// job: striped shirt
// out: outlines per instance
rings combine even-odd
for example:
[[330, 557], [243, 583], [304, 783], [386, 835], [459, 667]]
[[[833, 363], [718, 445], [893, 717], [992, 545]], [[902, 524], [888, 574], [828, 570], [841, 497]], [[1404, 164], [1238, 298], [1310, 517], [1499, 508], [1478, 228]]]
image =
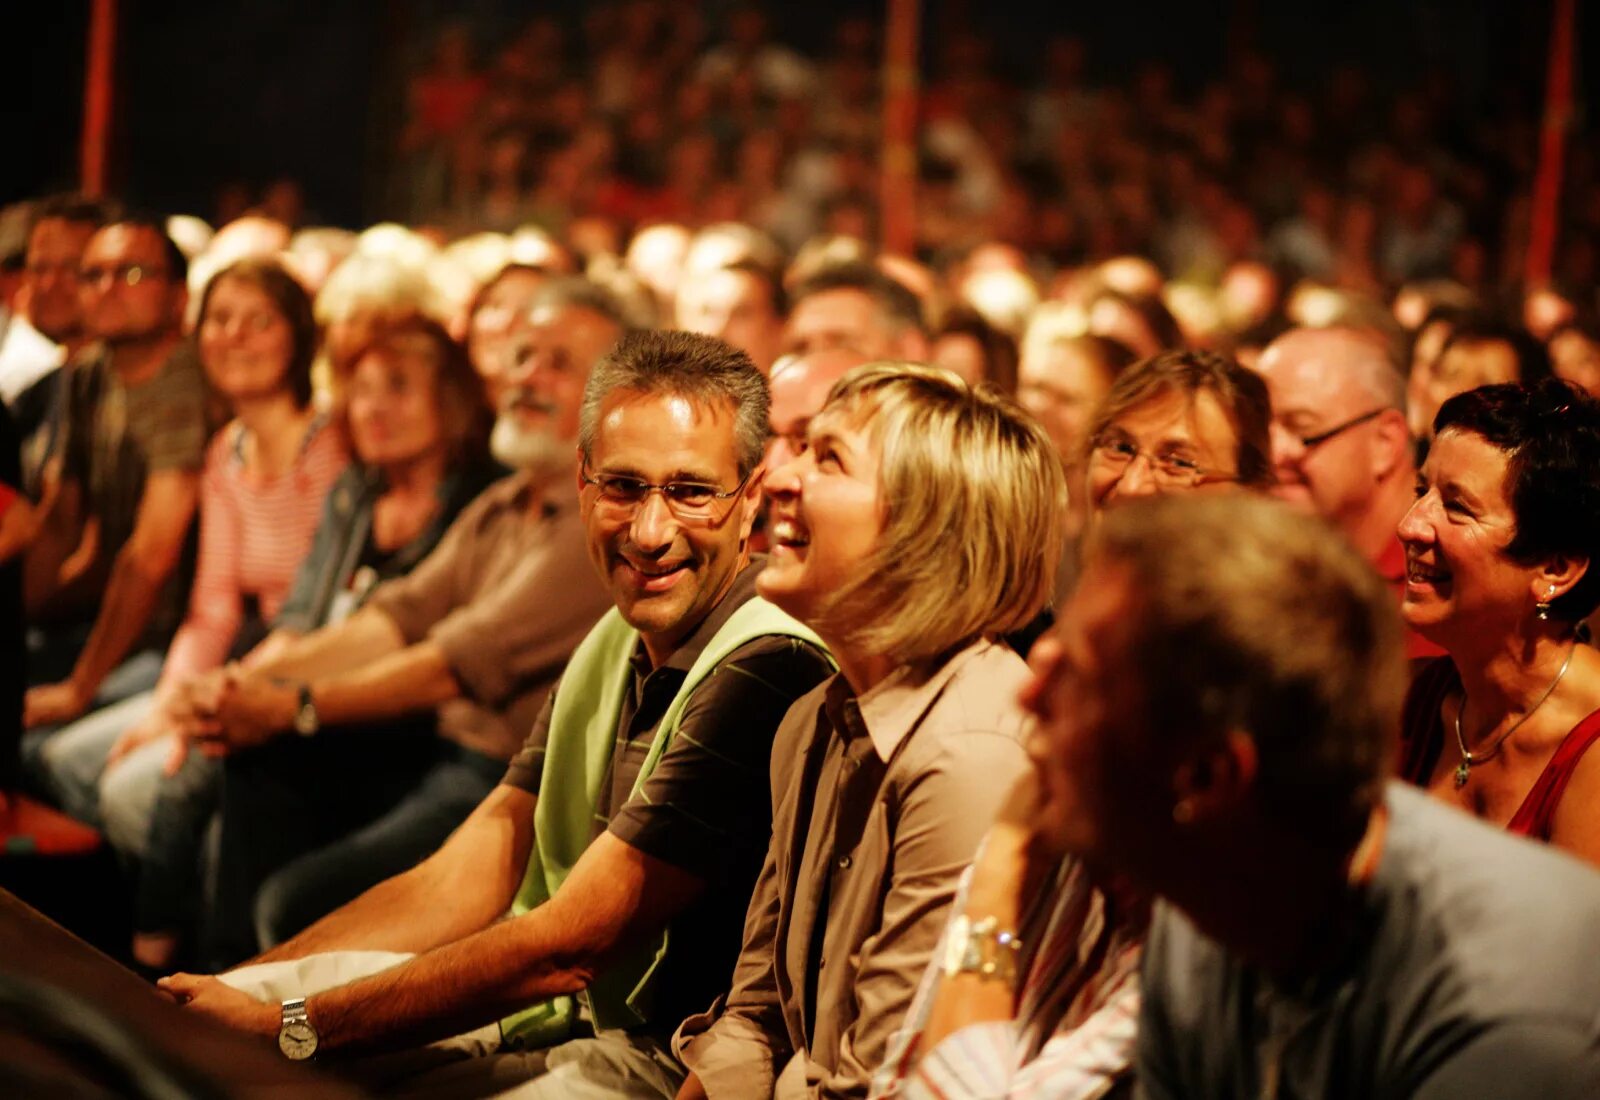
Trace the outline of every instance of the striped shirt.
[[[1019, 929], [1024, 948], [1018, 972], [1023, 976], [1015, 1018], [971, 1025], [949, 1034], [930, 1051], [922, 1051], [921, 1038], [944, 978], [943, 965], [952, 931], [948, 925], [901, 1027], [890, 1042], [888, 1058], [873, 1082], [872, 1097], [905, 1100], [1094, 1100], [1126, 1088], [1130, 1080], [1139, 1012], [1138, 967], [1149, 911], [1144, 905], [1128, 920], [1117, 919], [1079, 861], [1069, 858], [1047, 879]], [[972, 873], [967, 869], [951, 917], [965, 912]]]
[[201, 480], [199, 557], [186, 617], [168, 653], [162, 675], [163, 687], [219, 667], [227, 658], [244, 618], [246, 600], [254, 601], [262, 620], [270, 622], [287, 596], [298, 568], [310, 548], [328, 490], [349, 461], [341, 438], [319, 418], [314, 421], [291, 470], [265, 481], [248, 470], [243, 456], [244, 426], [236, 421], [219, 431], [208, 447]]

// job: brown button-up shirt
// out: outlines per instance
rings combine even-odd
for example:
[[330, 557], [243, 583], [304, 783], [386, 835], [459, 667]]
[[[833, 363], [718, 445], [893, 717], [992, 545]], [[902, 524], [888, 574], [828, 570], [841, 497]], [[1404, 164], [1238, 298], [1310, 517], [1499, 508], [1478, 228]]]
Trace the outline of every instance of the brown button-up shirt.
[[708, 1013], [685, 1022], [674, 1047], [714, 1100], [760, 1097], [864, 1097], [941, 934], [959, 879], [1005, 797], [1027, 764], [1023, 744], [1027, 720], [1015, 699], [1028, 674], [1022, 659], [1005, 646], [979, 640], [930, 673], [904, 669], [857, 700], [841, 675], [801, 699], [784, 719], [773, 753], [774, 827], [772, 843], [747, 914], [744, 943], [730, 995]]
[[463, 511], [432, 553], [407, 575], [385, 583], [373, 592], [369, 603], [392, 618], [408, 646], [429, 639], [443, 649], [463, 693], [438, 707], [439, 735], [487, 756], [509, 761], [533, 726], [545, 698], [573, 650], [611, 603], [586, 554], [584, 529], [572, 480], [566, 477], [540, 488], [521, 472], [494, 483]]

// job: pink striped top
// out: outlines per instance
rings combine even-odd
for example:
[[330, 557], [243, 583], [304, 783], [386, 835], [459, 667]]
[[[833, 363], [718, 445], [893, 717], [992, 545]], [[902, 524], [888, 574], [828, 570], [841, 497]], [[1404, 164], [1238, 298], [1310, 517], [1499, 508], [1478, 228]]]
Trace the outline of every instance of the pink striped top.
[[300, 564], [310, 550], [327, 491], [350, 460], [340, 438], [319, 419], [313, 425], [293, 468], [273, 480], [263, 481], [248, 474], [242, 456], [243, 425], [235, 421], [219, 431], [207, 449], [200, 490], [200, 536], [197, 566], [187, 616], [168, 651], [161, 678], [163, 688], [222, 665], [243, 622], [245, 597], [254, 597], [264, 619], [270, 622], [286, 598]]

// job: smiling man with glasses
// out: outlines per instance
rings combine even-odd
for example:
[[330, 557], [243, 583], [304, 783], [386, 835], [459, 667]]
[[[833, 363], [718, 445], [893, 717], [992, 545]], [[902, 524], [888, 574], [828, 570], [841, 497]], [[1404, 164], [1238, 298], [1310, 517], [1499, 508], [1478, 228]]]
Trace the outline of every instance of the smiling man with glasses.
[[[833, 666], [813, 633], [757, 596], [748, 536], [761, 500], [759, 472], [767, 433], [767, 384], [747, 356], [713, 338], [673, 332], [625, 336], [589, 376], [579, 419], [579, 504], [590, 558], [615, 606], [580, 644], [503, 780], [434, 857], [375, 888], [262, 959], [295, 961], [289, 983], [240, 974], [252, 997], [214, 979], [179, 976], [163, 983], [173, 996], [234, 1027], [291, 1040], [284, 1051], [368, 1051], [457, 1037], [396, 1059], [346, 1063], [381, 1094], [486, 1095], [529, 1080], [515, 1095], [673, 1097], [684, 1076], [666, 1043], [676, 1025], [729, 987], [751, 891], [771, 836], [770, 762], [774, 733], [791, 704], [831, 674]], [[309, 956], [351, 948], [417, 954], [365, 960], [391, 969], [357, 980]]]
[[[1270, 392], [1272, 404], [1272, 454], [1277, 483], [1273, 493], [1291, 505], [1319, 515], [1335, 525], [1390, 584], [1398, 600], [1404, 584], [1404, 555], [1395, 530], [1412, 502], [1417, 470], [1404, 409], [1406, 383], [1381, 337], [1359, 329], [1337, 328], [1296, 328], [1273, 341], [1263, 353], [1257, 367]], [[1438, 650], [1414, 634], [1408, 639], [1408, 655], [1415, 657], [1438, 654]]]
[[[40, 652], [39, 668], [56, 682], [37, 685], [27, 695], [25, 722], [33, 729], [71, 720], [93, 707], [151, 687], [164, 650], [184, 612], [190, 562], [185, 550], [197, 504], [199, 473], [208, 432], [204, 382], [191, 344], [183, 338], [186, 261], [159, 221], [131, 217], [99, 229], [87, 242], [75, 278], [78, 307], [86, 334], [96, 341], [70, 365], [60, 412], [61, 458], [48, 466], [43, 480], [41, 532], [30, 549], [28, 600], [35, 613], [71, 623], [93, 618], [86, 641], [79, 626], [61, 630], [53, 648], [76, 658], [64, 669], [48, 646]], [[36, 734], [25, 750], [30, 755], [44, 744]]]

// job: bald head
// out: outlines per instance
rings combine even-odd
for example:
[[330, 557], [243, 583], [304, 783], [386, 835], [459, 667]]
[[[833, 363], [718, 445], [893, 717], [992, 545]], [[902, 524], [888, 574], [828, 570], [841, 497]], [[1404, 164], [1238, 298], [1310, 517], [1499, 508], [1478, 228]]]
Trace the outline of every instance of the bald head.
[[821, 408], [834, 384], [852, 369], [870, 361], [866, 355], [847, 347], [837, 347], [781, 357], [774, 365], [769, 380], [771, 398], [769, 415], [772, 437], [767, 456], [769, 467], [774, 468], [787, 462], [802, 450], [810, 420]]
[[1269, 344], [1256, 367], [1266, 382], [1272, 401], [1272, 452], [1277, 484], [1272, 491], [1287, 502], [1319, 514], [1343, 530], [1370, 559], [1376, 559], [1388, 545], [1409, 497], [1414, 471], [1404, 413], [1404, 380], [1379, 336], [1356, 328], [1294, 329]]

